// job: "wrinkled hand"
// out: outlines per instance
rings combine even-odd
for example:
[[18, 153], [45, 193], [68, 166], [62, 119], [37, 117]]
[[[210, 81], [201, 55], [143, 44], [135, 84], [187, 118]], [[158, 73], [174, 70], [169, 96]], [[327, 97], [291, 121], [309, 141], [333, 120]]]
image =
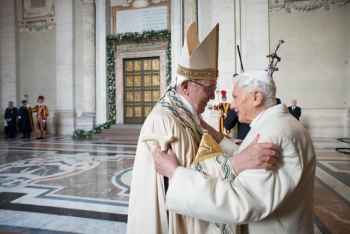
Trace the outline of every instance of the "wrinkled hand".
[[252, 169], [261, 169], [272, 170], [277, 160], [280, 155], [281, 150], [280, 146], [274, 143], [269, 142], [257, 143], [259, 139], [260, 135], [258, 134], [248, 147], [247, 147], [238, 154], [230, 158], [231, 163], [237, 175], [241, 172], [245, 170]]
[[214, 138], [217, 143], [220, 143], [223, 138], [223, 135], [219, 132], [216, 130], [211, 126], [204, 121], [205, 120], [200, 119], [201, 126], [206, 130], [207, 130], [210, 135]]
[[168, 149], [167, 153], [164, 153], [158, 146], [152, 153], [153, 158], [156, 172], [171, 179], [175, 171], [179, 165], [178, 159], [172, 149]]

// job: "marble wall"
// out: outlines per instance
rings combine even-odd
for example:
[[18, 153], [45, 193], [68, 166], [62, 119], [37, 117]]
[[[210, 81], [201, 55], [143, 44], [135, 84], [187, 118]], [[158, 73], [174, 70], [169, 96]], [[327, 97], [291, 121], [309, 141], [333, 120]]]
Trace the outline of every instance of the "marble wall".
[[318, 9], [307, 11], [298, 11], [292, 10], [289, 14], [284, 8], [277, 12], [271, 10], [269, 14], [270, 28], [270, 48], [272, 49], [280, 38], [286, 41], [279, 49], [279, 54], [282, 59], [278, 66], [280, 70], [274, 74], [277, 87], [277, 95], [286, 105], [291, 105], [291, 100], [296, 99], [303, 112], [302, 114], [301, 121], [309, 130], [312, 137], [350, 137], [349, 129], [350, 83], [350, 28], [349, 24], [350, 20], [350, 4], [342, 6], [337, 6], [333, 4], [329, 4], [329, 8], [322, 7]]
[[[226, 89], [230, 95], [232, 88], [232, 74], [240, 70], [237, 52], [231, 42], [240, 44], [244, 69], [266, 69], [268, 62], [266, 55], [273, 51], [278, 40], [282, 39], [286, 41], [279, 49], [278, 54], [282, 59], [278, 65], [279, 71], [274, 73], [274, 77], [277, 87], [277, 95], [287, 106], [291, 106], [291, 100], [296, 98], [303, 111], [301, 121], [309, 131], [312, 137], [350, 137], [349, 127], [350, 71], [349, 63], [350, 57], [350, 4], [339, 6], [328, 2], [330, 8], [324, 7], [301, 11], [291, 10], [289, 14], [284, 7], [279, 11], [269, 9], [267, 1], [248, 1], [239, 2], [231, 1], [210, 1], [211, 5], [202, 3], [203, 14], [201, 20], [206, 23], [210, 18], [212, 24], [220, 22], [220, 41], [219, 66], [220, 76], [218, 80], [218, 90]], [[217, 113], [208, 108], [205, 118], [213, 127], [217, 127]], [[223, 14], [216, 14], [219, 8], [224, 8]], [[220, 92], [215, 99], [211, 105], [219, 101]], [[314, 4], [309, 1], [303, 1], [298, 4]], [[207, 23], [203, 27], [206, 31], [209, 27]], [[233, 100], [228, 94], [228, 102]], [[232, 52], [232, 58], [228, 55]], [[235, 15], [234, 20], [230, 19]]]
[[[16, 45], [15, 14], [15, 3], [11, 0], [6, 0], [1, 2], [0, 13], [0, 33], [1, 37], [0, 42], [0, 86], [1, 108], [0, 106], [1, 113], [4, 113], [9, 101], [13, 101], [15, 106], [20, 102], [17, 95], [16, 78], [17, 74], [16, 67]], [[3, 122], [0, 122], [1, 126], [3, 126]], [[3, 131], [3, 127], [1, 127], [0, 131]]]

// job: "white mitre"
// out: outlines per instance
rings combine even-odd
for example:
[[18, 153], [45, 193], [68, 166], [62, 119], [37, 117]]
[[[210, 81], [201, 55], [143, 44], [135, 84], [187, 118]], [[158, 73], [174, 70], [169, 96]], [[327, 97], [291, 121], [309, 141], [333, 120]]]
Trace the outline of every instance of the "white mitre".
[[178, 64], [177, 73], [179, 77], [177, 83], [177, 84], [181, 83], [185, 79], [198, 79], [217, 80], [218, 76], [218, 58], [219, 24], [217, 24], [202, 42], [199, 41], [196, 28], [196, 24], [195, 22], [190, 25], [187, 32], [181, 56]]

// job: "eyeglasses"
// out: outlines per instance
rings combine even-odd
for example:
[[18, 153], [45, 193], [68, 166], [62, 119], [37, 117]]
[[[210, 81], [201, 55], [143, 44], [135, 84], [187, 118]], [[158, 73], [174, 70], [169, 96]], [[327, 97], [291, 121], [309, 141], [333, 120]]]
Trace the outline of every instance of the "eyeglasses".
[[188, 80], [190, 81], [203, 87], [204, 87], [204, 91], [207, 93], [211, 93], [216, 91], [217, 87], [207, 86], [204, 85], [194, 81], [195, 80]]

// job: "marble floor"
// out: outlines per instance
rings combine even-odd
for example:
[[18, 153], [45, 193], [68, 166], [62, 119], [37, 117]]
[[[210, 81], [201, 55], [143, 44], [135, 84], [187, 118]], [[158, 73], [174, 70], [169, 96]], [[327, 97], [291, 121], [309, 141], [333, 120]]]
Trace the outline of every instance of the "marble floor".
[[[0, 233], [87, 233], [110, 233], [119, 234], [126, 233], [126, 227], [131, 176], [136, 144], [119, 142], [113, 137], [99, 136], [95, 134], [92, 140], [74, 140], [68, 136], [55, 137], [51, 136], [44, 140], [26, 139], [5, 139], [0, 135]], [[315, 233], [350, 233], [350, 149], [350, 140], [346, 139], [342, 141], [335, 139], [313, 139], [317, 154], [317, 168], [315, 181], [314, 220]]]

